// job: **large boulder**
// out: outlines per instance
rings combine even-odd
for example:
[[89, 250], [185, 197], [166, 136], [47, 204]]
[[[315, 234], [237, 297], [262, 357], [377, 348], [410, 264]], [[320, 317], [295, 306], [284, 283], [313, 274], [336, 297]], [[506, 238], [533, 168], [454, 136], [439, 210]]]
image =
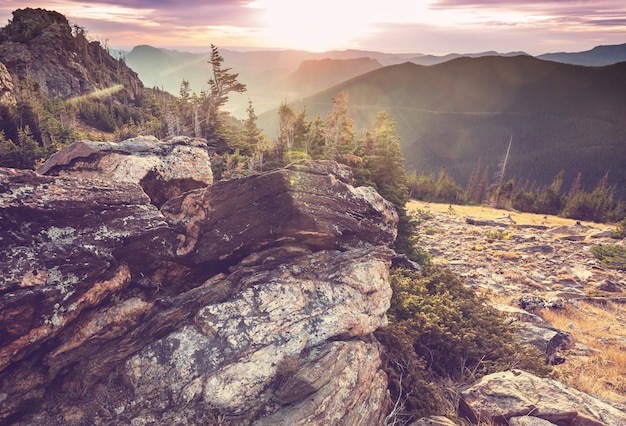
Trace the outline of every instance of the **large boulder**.
[[117, 143], [111, 142], [97, 142], [86, 140], [76, 142], [63, 148], [52, 156], [40, 166], [37, 172], [48, 175], [77, 177], [86, 179], [136, 183], [140, 185], [155, 205], [160, 206], [168, 200], [191, 190], [204, 187], [213, 183], [213, 178], [206, 140], [186, 137], [177, 137], [165, 141], [161, 141], [152, 136], [141, 136]]
[[[30, 171], [7, 169], [0, 170], [0, 372], [33, 355], [37, 360], [41, 358], [40, 349], [58, 346], [66, 337], [64, 333], [72, 322], [117, 294], [122, 294], [131, 282], [131, 270], [150, 270], [159, 260], [151, 254], [164, 245], [167, 226], [163, 218], [138, 185], [43, 176]], [[32, 389], [27, 382], [12, 386], [0, 386], [5, 392], [10, 389], [11, 397], [2, 403], [0, 417], [19, 400], [13, 393], [23, 390], [27, 396]], [[40, 394], [44, 389], [37, 386], [52, 380], [52, 371], [60, 368], [49, 364], [44, 371], [30, 371], [41, 383], [34, 387]], [[9, 383], [23, 378], [18, 374], [8, 374]], [[140, 256], [135, 255], [139, 250], [144, 251]]]
[[[499, 424], [509, 424], [510, 419], [526, 416], [538, 418], [557, 425], [569, 426], [582, 425], [587, 426], [620, 425], [626, 424], [625, 406], [620, 409], [614, 404], [610, 404], [551, 379], [541, 378], [520, 370], [489, 374], [461, 393], [466, 409], [465, 415], [474, 421], [493, 422]], [[543, 424], [539, 422], [529, 424]]]
[[[44, 176], [28, 171], [0, 169], [0, 325], [0, 423], [61, 425], [86, 424], [211, 424], [226, 419], [233, 424], [381, 424], [390, 404], [385, 373], [381, 371], [380, 348], [371, 333], [384, 322], [391, 295], [388, 278], [397, 215], [393, 207], [371, 189], [355, 188], [349, 169], [325, 161], [218, 184], [216, 191], [194, 190], [166, 203], [160, 213], [138, 184], [62, 176]], [[196, 239], [189, 252], [179, 251], [192, 236]], [[202, 204], [184, 202], [201, 193]]]
[[[184, 409], [190, 404], [209, 406], [230, 418], [236, 424], [247, 424], [256, 419], [259, 424], [378, 424], [387, 404], [386, 376], [382, 372], [378, 343], [361, 337], [370, 335], [383, 321], [392, 294], [387, 282], [391, 253], [388, 249], [356, 249], [345, 252], [327, 251], [304, 253], [286, 263], [249, 265], [245, 262], [230, 274], [211, 285], [243, 287], [237, 294], [222, 303], [208, 304], [198, 310], [190, 323], [146, 347], [126, 363], [125, 371], [133, 388], [134, 401], [126, 406], [150, 406], [149, 416], [155, 416], [160, 424], [182, 417]], [[267, 256], [275, 259], [281, 254], [273, 249]], [[148, 420], [143, 411], [137, 419]]]
[[319, 249], [341, 249], [379, 245], [388, 246], [392, 244], [397, 234], [398, 215], [394, 206], [383, 198], [371, 187], [353, 187], [354, 181], [349, 167], [328, 161], [317, 161], [231, 181], [220, 182], [209, 187], [193, 191], [166, 203], [161, 210], [173, 229], [178, 232], [177, 240], [172, 243], [171, 257], [177, 261], [192, 265], [199, 265], [227, 261], [234, 262], [264, 248], [284, 244], [298, 244]]

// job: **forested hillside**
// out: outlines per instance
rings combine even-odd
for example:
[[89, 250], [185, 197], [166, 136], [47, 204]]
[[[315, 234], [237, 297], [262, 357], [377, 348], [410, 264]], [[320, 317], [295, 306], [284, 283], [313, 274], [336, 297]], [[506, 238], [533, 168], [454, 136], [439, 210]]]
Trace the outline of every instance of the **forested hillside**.
[[[564, 186], [569, 186], [581, 171], [585, 188], [592, 189], [607, 172], [611, 183], [622, 194], [626, 185], [626, 134], [623, 130], [626, 105], [626, 63], [592, 68], [539, 60], [528, 56], [507, 57], [461, 58], [429, 67], [409, 63], [381, 68], [305, 99], [292, 107], [305, 109], [310, 117], [326, 114], [330, 106], [329, 100], [341, 92], [346, 94], [356, 129], [383, 108], [396, 118], [408, 170], [437, 173], [441, 167], [464, 187], [479, 161], [493, 179], [504, 157], [510, 138], [512, 142], [505, 177], [539, 186], [548, 185], [560, 171], [564, 170]], [[261, 125], [271, 129], [273, 112], [260, 117]]]
[[30, 8], [16, 10], [10, 23], [0, 30], [0, 66], [3, 96], [0, 105], [0, 166], [31, 168], [62, 146], [83, 137], [121, 139], [141, 133], [148, 133], [160, 136], [164, 135], [165, 126], [161, 106], [170, 96], [156, 90], [146, 89], [135, 73], [120, 59], [113, 58], [101, 43], [90, 39], [85, 29], [76, 25], [72, 27], [64, 16], [56, 12]]

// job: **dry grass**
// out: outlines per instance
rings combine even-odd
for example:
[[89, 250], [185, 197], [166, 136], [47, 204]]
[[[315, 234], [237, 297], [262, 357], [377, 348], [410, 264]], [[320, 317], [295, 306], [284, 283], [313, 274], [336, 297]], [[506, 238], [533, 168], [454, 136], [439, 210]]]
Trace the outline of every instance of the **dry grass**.
[[[577, 348], [566, 353], [567, 361], [555, 367], [559, 380], [583, 392], [599, 396], [611, 401], [626, 403], [626, 307], [609, 302], [601, 305], [584, 302], [579, 302], [577, 306], [568, 305], [562, 310], [544, 310], [540, 313], [546, 322], [559, 329], [571, 331], [577, 344]], [[495, 209], [485, 206], [456, 206], [452, 207], [457, 216], [492, 220], [503, 219], [508, 216], [519, 225], [543, 225], [549, 227], [572, 225], [576, 222], [571, 219]], [[411, 200], [407, 206], [407, 210], [420, 210], [426, 213], [437, 213], [450, 214], [450, 208], [448, 204], [429, 203]], [[545, 285], [534, 281], [517, 273], [505, 271], [507, 280], [517, 282], [524, 286], [529, 290], [546, 291]], [[492, 252], [482, 243], [477, 243], [474, 251], [486, 256], [488, 251], [495, 258], [515, 260], [518, 254], [513, 251]], [[486, 296], [495, 303], [509, 304], [514, 295], [499, 295], [493, 292], [487, 292]], [[529, 272], [542, 268], [534, 262], [530, 262], [521, 267]], [[560, 282], [575, 280], [571, 274], [564, 272], [558, 274]], [[599, 229], [606, 228], [606, 224], [602, 225], [583, 221], [584, 225]]]
[[494, 257], [502, 259], [511, 261], [516, 260], [520, 258], [520, 254], [518, 252], [512, 251], [494, 251], [492, 254]]
[[[492, 208], [484, 205], [478, 206], [453, 205], [452, 207], [456, 215], [466, 217], [466, 216], [488, 220], [492, 220], [501, 219], [508, 216], [517, 224], [522, 225], [542, 225], [550, 227], [555, 226], [573, 225], [576, 221], [572, 219], [529, 213], [525, 213]], [[408, 211], [420, 209], [434, 213], [449, 213], [450, 205], [446, 204], [431, 203], [415, 200], [411, 200], [406, 206]], [[600, 229], [597, 223], [590, 222], [582, 222], [582, 224]]]
[[570, 331], [573, 335], [576, 342], [589, 348], [588, 353], [583, 355], [570, 354], [565, 363], [556, 367], [560, 380], [584, 392], [600, 396], [610, 400], [623, 403], [626, 398], [626, 314], [623, 307], [609, 302], [602, 306], [581, 302], [578, 307], [568, 306], [562, 310], [544, 310], [541, 314], [546, 321], [557, 328]]

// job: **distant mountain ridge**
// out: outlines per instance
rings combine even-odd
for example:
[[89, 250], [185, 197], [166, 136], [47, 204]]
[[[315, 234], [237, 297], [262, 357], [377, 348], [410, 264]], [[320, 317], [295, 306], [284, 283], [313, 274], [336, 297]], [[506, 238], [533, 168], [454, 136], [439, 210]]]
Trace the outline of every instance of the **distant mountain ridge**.
[[423, 55], [411, 58], [410, 62], [421, 65], [434, 65], [445, 62], [462, 57], [466, 57], [475, 58], [487, 56], [504, 56], [506, 57], [524, 55], [529, 55], [524, 52], [515, 52], [501, 53], [494, 51], [485, 51], [487, 52], [459, 54], [461, 53], [453, 53], [445, 55]]
[[[228, 106], [234, 115], [243, 118], [248, 104], [248, 99], [252, 99], [256, 110], [260, 112], [277, 107], [284, 100], [290, 101], [323, 89], [378, 67], [405, 62], [417, 54], [392, 54], [379, 52], [358, 50], [332, 51], [319, 53], [293, 50], [273, 51], [256, 51], [242, 52], [219, 48], [219, 52], [223, 56], [225, 66], [239, 74], [239, 80], [248, 86], [247, 92], [233, 95]], [[209, 69], [207, 62], [210, 56], [209, 49], [204, 53], [190, 53], [143, 45], [135, 47], [125, 55], [125, 63], [139, 74], [146, 87], [159, 87], [174, 95], [178, 94], [183, 79], [188, 81], [192, 90], [198, 92], [208, 87]], [[307, 81], [303, 80], [303, 75], [308, 73]]]
[[620, 62], [626, 61], [626, 44], [614, 45], [597, 46], [590, 50], [586, 51], [569, 53], [565, 52], [553, 53], [548, 53], [536, 56], [537, 58], [542, 59], [569, 64], [588, 66], [602, 66], [611, 65]]
[[[398, 130], [403, 138], [402, 147], [409, 170], [437, 172], [442, 167], [459, 182], [465, 183], [479, 161], [494, 175], [505, 152], [509, 138], [513, 138], [510, 161], [507, 167], [506, 178], [514, 177], [546, 186], [561, 169], [565, 170], [565, 189], [580, 170], [587, 187], [593, 187], [605, 173], [609, 171], [609, 179], [623, 194], [626, 184], [626, 135], [624, 131], [626, 110], [626, 62], [604, 67], [583, 67], [536, 59], [529, 55], [510, 57], [459, 58], [432, 66], [424, 66], [408, 63], [380, 68], [294, 103], [295, 108], [306, 107], [308, 116], [325, 115], [331, 106], [331, 99], [340, 92], [348, 94], [348, 106], [356, 128], [364, 128], [371, 124], [376, 113], [384, 109], [398, 121]], [[260, 116], [260, 122], [270, 130], [274, 111]]]
[[307, 95], [327, 88], [334, 85], [382, 67], [382, 65], [377, 60], [370, 58], [363, 57], [354, 59], [334, 59], [306, 60], [301, 63], [299, 68], [284, 81], [285, 86], [295, 93]]
[[[510, 57], [524, 55], [531, 56], [524, 52], [501, 53], [493, 51], [474, 53], [453, 53], [445, 55], [429, 55], [418, 53], [390, 53], [362, 50], [351, 50], [319, 52], [311, 52], [295, 50], [237, 51], [219, 48], [226, 66], [238, 73], [242, 82], [249, 87], [246, 93], [232, 95], [229, 107], [233, 115], [243, 118], [250, 98], [253, 102], [258, 113], [275, 108], [280, 102], [291, 101], [310, 94], [312, 90], [322, 90], [372, 69], [361, 69], [356, 61], [367, 57], [383, 66], [395, 65], [407, 62], [423, 65], [434, 65], [463, 57], [476, 58], [490, 56]], [[188, 81], [192, 90], [198, 92], [208, 87], [209, 69], [207, 64], [210, 48], [204, 53], [192, 53], [140, 45], [125, 54], [125, 61], [139, 76], [146, 87], [158, 87], [174, 95], [178, 94], [183, 79]], [[568, 53], [547, 53], [536, 57], [556, 62], [590, 66], [603, 66], [626, 61], [626, 45], [600, 46], [586, 52]], [[303, 78], [298, 76], [298, 69], [306, 61], [320, 72], [311, 73], [304, 85], [295, 84]], [[341, 67], [347, 67], [340, 74], [335, 71], [340, 65], [336, 61], [345, 61]], [[323, 61], [316, 65], [312, 65], [317, 61]]]

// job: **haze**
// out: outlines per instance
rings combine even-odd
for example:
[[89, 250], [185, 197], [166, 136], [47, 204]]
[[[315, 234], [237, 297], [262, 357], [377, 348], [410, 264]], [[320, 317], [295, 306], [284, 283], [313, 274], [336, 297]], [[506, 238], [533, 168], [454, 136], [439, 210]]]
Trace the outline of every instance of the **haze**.
[[387, 0], [383, 1], [343, 0], [210, 0], [121, 0], [97, 1], [48, 0], [25, 3], [19, 0], [4, 0], [0, 6], [0, 25], [6, 25], [13, 10], [28, 7], [54, 10], [63, 14], [74, 24], [84, 27], [92, 38], [102, 41], [112, 48], [128, 49], [141, 44], [192, 51], [206, 51], [209, 45], [254, 50], [272, 48], [316, 51], [354, 49], [435, 54], [480, 52], [490, 50], [502, 52], [523, 51], [535, 55], [548, 52], [588, 50], [598, 45], [620, 44], [626, 42], [626, 2], [619, 0], [530, 1], [526, 0]]

